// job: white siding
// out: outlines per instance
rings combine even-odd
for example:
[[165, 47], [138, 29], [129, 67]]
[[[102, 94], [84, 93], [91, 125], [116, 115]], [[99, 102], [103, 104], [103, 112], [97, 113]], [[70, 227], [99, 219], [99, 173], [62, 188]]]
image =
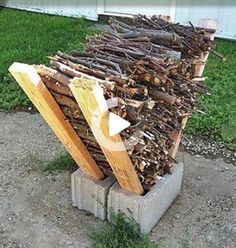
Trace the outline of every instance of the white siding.
[[217, 19], [219, 24], [219, 28], [216, 36], [229, 38], [236, 39], [236, 0], [211, 0], [207, 1], [197, 0], [194, 1], [190, 0], [178, 0], [176, 6], [175, 21], [187, 24], [190, 20], [196, 26], [201, 18], [208, 18]]
[[67, 1], [60, 0], [9, 0], [3, 1], [5, 0], [1, 1], [0, 0], [0, 4], [1, 2], [5, 3], [5, 6], [15, 8], [33, 11], [54, 14], [68, 16], [79, 17], [84, 16], [89, 19], [93, 20], [97, 20], [98, 15], [97, 12], [97, 0], [65, 0]]
[[104, 12], [108, 13], [123, 14], [142, 14], [151, 15], [158, 14], [169, 15], [170, 11], [171, 1], [173, 0], [164, 0], [166, 1], [160, 0], [151, 1], [135, 0], [124, 1], [122, 0], [106, 0], [104, 5]]

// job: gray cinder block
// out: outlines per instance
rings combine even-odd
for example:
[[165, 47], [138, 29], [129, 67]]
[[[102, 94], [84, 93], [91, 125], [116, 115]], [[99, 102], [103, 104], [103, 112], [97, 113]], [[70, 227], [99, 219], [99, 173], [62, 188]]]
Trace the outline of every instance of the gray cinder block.
[[180, 192], [181, 188], [183, 172], [183, 164], [175, 164], [174, 166], [172, 174], [165, 175], [163, 179], [159, 179], [156, 184], [146, 195], [142, 196], [138, 196], [130, 193], [121, 189], [121, 188], [117, 182], [110, 188], [108, 196], [108, 220], [111, 221], [111, 214], [120, 211], [124, 213], [128, 216], [133, 218], [140, 226], [142, 233], [149, 233], [170, 206]]
[[115, 177], [108, 177], [103, 180], [98, 180], [91, 178], [93, 177], [88, 176], [79, 169], [71, 175], [72, 203], [74, 207], [78, 207], [79, 209], [88, 211], [93, 214], [100, 219], [105, 220], [107, 216], [107, 197], [109, 189], [113, 185], [115, 181]]

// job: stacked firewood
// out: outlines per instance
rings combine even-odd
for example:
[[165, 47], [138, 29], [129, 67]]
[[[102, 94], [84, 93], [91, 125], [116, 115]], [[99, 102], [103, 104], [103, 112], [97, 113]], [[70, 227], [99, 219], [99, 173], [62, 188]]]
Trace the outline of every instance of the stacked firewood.
[[107, 100], [113, 97], [117, 98], [117, 106], [109, 110], [130, 122], [130, 127], [120, 132], [136, 171], [144, 188], [147, 192], [155, 182], [156, 178], [170, 172], [174, 159], [169, 152], [174, 143], [173, 132], [181, 130], [183, 117], [189, 116], [196, 107], [196, 93], [207, 93], [203, 78], [193, 78], [194, 72], [193, 64], [197, 62], [201, 53], [212, 49], [212, 42], [206, 35], [207, 31], [193, 26], [188, 27], [167, 22], [160, 18], [154, 17], [150, 19], [144, 16], [137, 16], [134, 20], [134, 25], [129, 25], [112, 18], [110, 22], [112, 31], [89, 38], [84, 52], [78, 51], [68, 54], [58, 51], [50, 61], [52, 68], [41, 66], [35, 66], [45, 84], [51, 92], [55, 99], [99, 166], [107, 174], [112, 173], [109, 165], [79, 108], [68, 86], [71, 80], [76, 77], [96, 80], [104, 90], [104, 95]]
[[182, 52], [181, 55], [184, 58], [199, 58], [202, 52], [208, 51], [212, 51], [213, 41], [209, 38], [208, 33], [212, 34], [216, 31], [213, 29], [205, 29], [193, 26], [190, 21], [190, 26], [179, 25], [178, 23], [171, 23], [163, 18], [158, 17], [154, 16], [150, 19], [143, 15], [139, 15], [134, 18], [134, 25], [132, 26], [128, 25], [117, 20], [112, 18], [110, 20], [111, 27], [125, 39], [138, 39], [143, 38], [151, 40], [152, 43], [160, 45]]

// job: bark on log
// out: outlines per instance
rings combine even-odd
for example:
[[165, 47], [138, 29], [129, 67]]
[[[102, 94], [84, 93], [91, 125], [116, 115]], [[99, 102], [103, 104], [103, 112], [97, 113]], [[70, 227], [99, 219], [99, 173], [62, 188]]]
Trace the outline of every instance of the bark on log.
[[138, 31], [133, 31], [128, 33], [122, 34], [121, 33], [121, 37], [125, 39], [130, 39], [142, 37], [146, 37], [151, 38], [151, 41], [155, 43], [155, 42], [159, 42], [159, 40], [170, 42], [177, 45], [180, 45], [182, 41], [182, 39], [178, 36], [174, 34], [171, 34], [167, 32], [163, 31], [157, 31], [153, 32], [147, 31], [143, 29], [144, 30]]
[[55, 80], [62, 84], [66, 86], [70, 83], [70, 78], [67, 76], [61, 73], [54, 69], [41, 65], [40, 66], [36, 65], [34, 66], [36, 70], [39, 74], [43, 76], [47, 76], [54, 79]]
[[176, 96], [172, 96], [167, 93], [162, 92], [158, 91], [154, 90], [156, 91], [150, 91], [150, 96], [155, 100], [160, 100], [165, 102], [166, 103], [171, 105], [175, 103], [177, 99], [177, 97]]
[[46, 78], [46, 76], [42, 76], [42, 79], [43, 81], [50, 90], [52, 90], [57, 93], [62, 94], [67, 96], [72, 97], [74, 98], [72, 93], [69, 88], [63, 85], [55, 80], [51, 79], [47, 76]]

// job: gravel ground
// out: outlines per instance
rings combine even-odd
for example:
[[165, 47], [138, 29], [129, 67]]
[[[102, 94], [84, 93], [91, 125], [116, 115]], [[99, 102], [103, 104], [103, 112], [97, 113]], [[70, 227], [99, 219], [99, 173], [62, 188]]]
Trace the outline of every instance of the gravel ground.
[[222, 142], [217, 142], [210, 140], [211, 141], [202, 138], [190, 136], [190, 137], [183, 139], [182, 143], [186, 151], [187, 151], [192, 155], [196, 155], [198, 158], [200, 154], [201, 155], [202, 155], [206, 158], [214, 159], [217, 158], [222, 158], [226, 163], [233, 164], [236, 166], [236, 151], [232, 151], [228, 149], [227, 148]]
[[[95, 218], [88, 213], [72, 207], [70, 193], [70, 172], [48, 174], [40, 170], [40, 165], [55, 158], [65, 150], [38, 114], [31, 114], [23, 112], [8, 114], [0, 111], [0, 224], [0, 247], [32, 247], [36, 248], [67, 247], [89, 247], [87, 232], [92, 227], [98, 228], [101, 221]], [[178, 157], [179, 161], [184, 161], [185, 167], [184, 179], [182, 192], [174, 203], [151, 233], [151, 239], [160, 244], [160, 248], [164, 247], [173, 248], [183, 247], [198, 248], [204, 247], [225, 248], [236, 248], [236, 166], [226, 163], [220, 158], [210, 160], [203, 157], [199, 151], [195, 157], [185, 152], [180, 152]]]

